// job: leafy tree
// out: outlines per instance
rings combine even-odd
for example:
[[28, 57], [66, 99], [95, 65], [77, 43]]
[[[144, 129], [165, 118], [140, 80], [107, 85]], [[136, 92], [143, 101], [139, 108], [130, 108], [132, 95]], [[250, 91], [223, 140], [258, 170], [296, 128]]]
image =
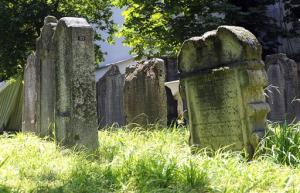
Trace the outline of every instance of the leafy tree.
[[258, 36], [263, 44], [266, 53], [272, 52], [277, 43], [275, 36], [278, 34], [278, 28], [272, 20], [266, 14], [267, 5], [273, 4], [276, 0], [185, 0], [149, 0], [145, 1], [139, 0], [114, 0], [114, 5], [127, 8], [123, 13], [125, 18], [124, 28], [118, 33], [126, 37], [124, 43], [133, 48], [131, 52], [143, 56], [160, 56], [162, 55], [175, 56], [178, 52], [183, 41], [193, 36], [200, 36], [205, 32], [214, 29], [218, 26], [223, 24], [230, 25], [237, 25], [245, 27]]
[[[18, 67], [25, 65], [26, 58], [35, 47], [35, 41], [40, 32], [40, 29], [43, 25], [44, 16], [51, 15], [55, 16], [59, 18], [66, 16], [85, 17], [89, 22], [94, 24], [96, 30], [101, 31], [105, 30], [112, 34], [115, 30], [111, 16], [112, 14], [109, 0], [1, 0], [0, 3], [0, 80], [6, 79], [17, 72]], [[97, 59], [99, 60], [103, 60], [103, 54], [100, 49], [96, 49]], [[104, 42], [104, 38], [100, 35], [96, 33], [96, 39]]]

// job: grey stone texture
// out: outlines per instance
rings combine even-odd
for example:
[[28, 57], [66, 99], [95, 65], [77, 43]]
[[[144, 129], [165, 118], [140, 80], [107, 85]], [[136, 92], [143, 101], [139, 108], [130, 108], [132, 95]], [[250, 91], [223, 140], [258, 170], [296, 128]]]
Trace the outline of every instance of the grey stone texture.
[[108, 70], [105, 74], [97, 83], [97, 105], [98, 123], [101, 128], [115, 124], [120, 126], [124, 125], [123, 99], [124, 77], [121, 73], [117, 65], [111, 65]]
[[47, 16], [44, 20], [44, 25], [41, 31], [40, 37], [37, 39], [36, 46], [36, 62], [37, 62], [36, 66], [38, 69], [37, 77], [38, 79], [37, 83], [38, 88], [37, 97], [38, 104], [37, 108], [38, 108], [37, 118], [37, 122], [39, 129], [39, 135], [43, 137], [46, 136], [52, 136], [53, 131], [54, 127], [54, 117], [55, 95], [55, 50], [52, 37], [53, 37], [57, 23], [57, 19], [52, 16]]
[[300, 93], [299, 81], [300, 81], [298, 72], [299, 68], [297, 64], [294, 60], [290, 59], [284, 54], [280, 54], [266, 55], [266, 63], [268, 78], [268, 82], [269, 86], [267, 90], [267, 100], [270, 106], [271, 110], [268, 115], [268, 119], [275, 122], [282, 122], [286, 121], [290, 123], [294, 120], [299, 122], [300, 118], [300, 104], [299, 100], [300, 96], [299, 91]]
[[252, 33], [241, 27], [231, 26], [221, 26], [216, 30], [205, 33], [202, 37], [194, 37], [185, 41], [183, 44], [178, 58], [180, 75], [180, 83], [187, 102], [190, 131], [190, 144], [195, 147], [206, 148], [216, 150], [227, 145], [229, 149], [236, 150], [246, 149], [249, 154], [252, 155], [260, 140], [265, 135], [266, 121], [266, 117], [269, 110], [269, 105], [265, 102], [264, 89], [267, 83], [267, 77], [261, 57], [262, 49], [260, 44], [256, 38]]
[[32, 53], [32, 54], [28, 56], [24, 71], [24, 99], [23, 106], [22, 127], [22, 131], [25, 132], [31, 132], [37, 134], [39, 134], [39, 128], [37, 124], [37, 114], [38, 112], [37, 108], [38, 104], [37, 103], [37, 93], [38, 95], [37, 86], [37, 73], [38, 73], [36, 64], [36, 58], [35, 53]]
[[146, 126], [149, 124], [159, 124], [162, 126], [167, 126], [167, 104], [166, 93], [164, 84], [165, 80], [165, 72], [164, 61], [160, 59], [150, 59], [152, 60], [139, 62], [136, 66], [126, 68], [124, 88], [124, 112], [125, 120], [126, 124], [137, 124], [142, 126]]
[[97, 149], [98, 145], [98, 133], [97, 126], [96, 99], [95, 69], [94, 46], [94, 33], [92, 28], [84, 18], [78, 18], [67, 17], [59, 19], [54, 36], [54, 40], [56, 56], [56, 94], [55, 117], [55, 134], [56, 140], [64, 146], [69, 147], [76, 146], [79, 148]]
[[47, 16], [44, 21], [44, 25], [41, 31], [41, 36], [37, 39], [36, 50], [36, 54], [29, 56], [24, 75], [25, 85], [23, 121], [23, 131], [28, 131], [33, 132], [40, 136], [50, 136], [55, 138], [58, 143], [64, 146], [69, 147], [77, 146], [79, 148], [83, 147], [92, 150], [98, 148], [98, 138], [96, 108], [96, 89], [94, 72], [95, 70], [94, 47], [94, 36], [92, 27], [82, 18], [72, 18], [66, 17], [59, 20], [52, 16]]

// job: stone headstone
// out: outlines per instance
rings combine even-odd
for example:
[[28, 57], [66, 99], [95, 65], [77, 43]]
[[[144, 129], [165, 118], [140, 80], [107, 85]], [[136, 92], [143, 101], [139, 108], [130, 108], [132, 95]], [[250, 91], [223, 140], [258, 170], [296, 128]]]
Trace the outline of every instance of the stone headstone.
[[117, 124], [120, 126], [124, 125], [123, 101], [124, 75], [121, 74], [117, 65], [111, 65], [108, 70], [105, 74], [97, 83], [97, 105], [98, 119], [98, 123], [101, 128], [115, 124]]
[[202, 37], [194, 37], [184, 42], [178, 58], [181, 83], [184, 89], [185, 96], [187, 103], [190, 131], [191, 133], [190, 142], [192, 146], [216, 150], [225, 146], [233, 150], [241, 150], [245, 148], [248, 152], [251, 155], [265, 133], [266, 123], [266, 116], [269, 110], [269, 107], [265, 100], [263, 88], [267, 83], [267, 77], [261, 57], [262, 49], [260, 44], [253, 34], [241, 27], [229, 26], [221, 26], [216, 30], [205, 33]]
[[83, 147], [90, 149], [96, 149], [98, 146], [98, 140], [96, 104], [95, 66], [94, 49], [94, 35], [92, 27], [88, 24], [86, 20], [82, 18], [65, 17], [59, 20], [56, 29], [54, 36], [55, 49], [56, 53], [56, 97], [55, 120], [55, 134], [56, 140], [64, 146], [68, 147], [72, 146]]
[[37, 93], [38, 95], [37, 86], [38, 81], [37, 78], [37, 72], [38, 74], [36, 63], [36, 57], [34, 53], [32, 53], [32, 54], [28, 56], [24, 71], [24, 95], [23, 110], [22, 131], [25, 132], [33, 132], [31, 133], [39, 134], [39, 128], [37, 124], [37, 112], [38, 114], [37, 105]]
[[36, 56], [36, 62], [39, 63], [35, 65], [39, 68], [37, 76], [38, 80], [38, 86], [39, 88], [37, 93], [38, 109], [39, 113], [37, 113], [37, 122], [39, 129], [39, 136], [52, 136], [53, 131], [54, 127], [54, 119], [55, 97], [55, 50], [52, 37], [53, 37], [57, 23], [57, 19], [52, 16], [47, 16], [44, 20], [44, 25], [41, 31], [40, 37], [37, 39]]
[[179, 79], [178, 69], [177, 62], [177, 58], [167, 57], [163, 57], [162, 59], [164, 60], [166, 72], [165, 74], [166, 74], [165, 78], [166, 78], [165, 82], [169, 82], [174, 81]]
[[300, 92], [298, 83], [299, 83], [298, 67], [297, 63], [293, 60], [289, 59], [285, 54], [274, 54], [266, 56], [266, 62], [269, 86], [267, 92], [267, 99], [271, 109], [270, 113], [268, 115], [268, 119], [272, 121], [281, 122], [288, 121], [286, 122], [299, 121], [300, 119], [300, 104], [299, 100], [300, 96], [299, 92]]
[[124, 90], [124, 112], [125, 120], [126, 124], [130, 124], [135, 123], [140, 125], [145, 126], [149, 124], [154, 124], [158, 123], [162, 126], [166, 126], [167, 122], [167, 108], [166, 93], [164, 84], [165, 80], [165, 73], [164, 64], [163, 60], [159, 59], [151, 59], [151, 60], [138, 63], [135, 67], [130, 67], [126, 68]]
[[177, 109], [178, 105], [178, 102], [173, 95], [171, 90], [170, 88], [166, 86], [165, 89], [166, 89], [167, 105], [167, 125], [171, 125], [175, 123], [176, 123], [178, 117], [178, 113]]

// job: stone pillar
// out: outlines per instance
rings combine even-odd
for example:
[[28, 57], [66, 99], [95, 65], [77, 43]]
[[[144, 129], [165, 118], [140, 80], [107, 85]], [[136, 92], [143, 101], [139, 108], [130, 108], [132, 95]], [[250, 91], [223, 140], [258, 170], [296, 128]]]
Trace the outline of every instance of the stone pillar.
[[187, 103], [190, 131], [191, 135], [190, 142], [192, 146], [215, 150], [225, 146], [233, 150], [241, 150], [245, 148], [251, 156], [260, 139], [265, 135], [266, 121], [266, 116], [269, 110], [269, 107], [265, 100], [263, 88], [267, 83], [266, 73], [264, 69], [264, 65], [261, 59], [262, 48], [255, 36], [244, 28], [232, 26], [221, 26], [216, 30], [205, 33], [202, 37], [194, 37], [184, 42], [178, 58], [181, 83], [185, 91]]
[[162, 126], [167, 126], [167, 108], [166, 93], [164, 84], [165, 78], [164, 62], [160, 59], [151, 59], [151, 60], [138, 63], [136, 67], [130, 67], [126, 68], [124, 90], [124, 112], [126, 124], [131, 124], [135, 123], [142, 126], [145, 126], [149, 124], [154, 124], [158, 123]]
[[37, 74], [36, 57], [34, 53], [32, 53], [32, 54], [28, 56], [26, 65], [24, 71], [24, 95], [22, 123], [22, 131], [25, 132], [32, 132], [36, 134], [39, 134], [39, 128], [37, 124], [37, 92], [38, 94], [37, 87]]
[[275, 54], [266, 56], [266, 62], [268, 78], [269, 83], [269, 87], [267, 91], [267, 99], [269, 104], [271, 108], [268, 118], [272, 121], [280, 122], [284, 122], [285, 120], [289, 123], [293, 121], [293, 120], [298, 121], [300, 120], [300, 104], [298, 99], [300, 98], [298, 86], [299, 81], [298, 72], [298, 67], [297, 63], [293, 60], [289, 59], [285, 54]]
[[57, 142], [67, 147], [74, 146], [80, 147], [85, 147], [91, 150], [98, 148], [97, 114], [96, 116], [96, 89], [95, 80], [94, 35], [92, 27], [88, 24], [86, 20], [82, 18], [65, 17], [59, 20], [54, 37], [56, 52], [56, 98], [55, 121], [55, 135]]
[[112, 125], [115, 123], [120, 126], [124, 125], [123, 101], [124, 75], [121, 74], [117, 65], [111, 65], [108, 70], [105, 74], [97, 83], [97, 106], [98, 118], [98, 122], [101, 128]]
[[57, 19], [52, 16], [47, 16], [44, 21], [44, 25], [41, 31], [40, 37], [37, 39], [36, 54], [36, 59], [38, 70], [37, 79], [38, 77], [38, 86], [37, 99], [38, 103], [37, 110], [38, 111], [37, 116], [37, 122], [39, 130], [39, 135], [43, 137], [46, 136], [52, 136], [54, 127], [54, 117], [55, 95], [55, 63], [54, 59], [55, 55], [55, 51], [52, 38], [57, 24]]

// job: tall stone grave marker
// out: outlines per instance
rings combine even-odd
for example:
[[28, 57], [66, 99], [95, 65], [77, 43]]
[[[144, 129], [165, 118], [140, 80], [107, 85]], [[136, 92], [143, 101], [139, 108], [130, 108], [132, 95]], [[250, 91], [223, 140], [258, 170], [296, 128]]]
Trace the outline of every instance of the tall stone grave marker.
[[123, 100], [124, 75], [121, 74], [117, 65], [111, 65], [108, 70], [105, 74], [97, 83], [97, 102], [98, 122], [100, 127], [104, 127], [109, 126], [115, 123], [119, 125], [124, 125]]
[[267, 92], [268, 97], [267, 98], [269, 104], [271, 108], [271, 110], [267, 117], [272, 121], [281, 122], [287, 121], [292, 122], [295, 118], [296, 122], [300, 120], [300, 104], [298, 100], [296, 100], [300, 98], [299, 89], [298, 65], [295, 61], [290, 59], [284, 54], [275, 54], [266, 56], [266, 60], [268, 79], [270, 87]]
[[163, 126], [166, 126], [167, 122], [167, 106], [165, 86], [164, 87], [165, 77], [164, 62], [160, 59], [151, 59], [151, 60], [138, 63], [136, 67], [130, 67], [126, 68], [124, 90], [124, 112], [126, 124], [135, 123], [144, 126], [148, 124], [154, 124], [158, 123]]
[[39, 87], [38, 92], [37, 99], [38, 103], [37, 124], [40, 129], [39, 134], [41, 136], [52, 136], [54, 123], [55, 89], [55, 50], [52, 38], [57, 24], [57, 19], [52, 16], [47, 16], [44, 21], [44, 25], [41, 31], [40, 37], [37, 39], [36, 56], [36, 60], [38, 69], [38, 73], [37, 75]]
[[57, 141], [67, 147], [76, 145], [80, 147], [84, 146], [90, 149], [94, 149], [98, 147], [97, 117], [96, 114], [96, 88], [94, 71], [95, 73], [94, 42], [94, 35], [92, 27], [88, 24], [86, 20], [82, 18], [65, 17], [59, 20], [54, 37], [56, 52], [56, 99], [55, 122], [55, 133]]
[[38, 134], [39, 134], [39, 128], [37, 124], [37, 112], [38, 114], [37, 105], [38, 107], [37, 100], [37, 93], [38, 95], [37, 86], [38, 81], [37, 78], [37, 73], [38, 73], [36, 64], [36, 58], [35, 53], [32, 53], [32, 54], [28, 56], [26, 65], [24, 71], [24, 98], [23, 105], [22, 126], [22, 131], [27, 132], [32, 132]]
[[192, 38], [184, 42], [179, 55], [179, 70], [181, 74], [181, 83], [185, 91], [187, 101], [190, 130], [191, 133], [190, 142], [192, 146], [216, 150], [227, 145], [231, 150], [241, 150], [245, 148], [251, 156], [259, 141], [265, 135], [266, 121], [266, 116], [269, 110], [269, 107], [265, 100], [263, 88], [267, 82], [266, 73], [264, 69], [264, 65], [261, 59], [262, 48], [255, 36], [244, 28], [232, 26], [221, 26], [216, 30], [205, 33], [203, 36]]

